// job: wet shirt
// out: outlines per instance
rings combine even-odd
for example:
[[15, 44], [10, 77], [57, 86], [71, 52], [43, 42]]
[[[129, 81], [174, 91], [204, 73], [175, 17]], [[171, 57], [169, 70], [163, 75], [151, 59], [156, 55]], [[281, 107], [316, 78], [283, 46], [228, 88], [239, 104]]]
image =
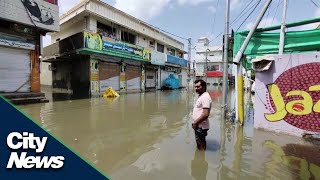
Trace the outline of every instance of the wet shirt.
[[[203, 108], [209, 108], [209, 113], [211, 108], [212, 102], [212, 100], [208, 92], [204, 92], [203, 94], [199, 96], [194, 106], [193, 111], [193, 112], [192, 116], [193, 122], [200, 117], [203, 111]], [[209, 120], [207, 119], [199, 123], [199, 127], [203, 129], [209, 129]]]

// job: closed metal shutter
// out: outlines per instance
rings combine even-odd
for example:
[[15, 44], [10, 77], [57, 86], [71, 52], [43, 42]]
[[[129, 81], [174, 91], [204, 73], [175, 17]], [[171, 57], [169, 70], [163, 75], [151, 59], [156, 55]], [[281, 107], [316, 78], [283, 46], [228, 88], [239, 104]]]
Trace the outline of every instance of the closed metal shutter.
[[0, 47], [0, 92], [15, 92], [20, 86], [21, 88], [16, 92], [29, 92], [31, 91], [30, 72], [31, 74], [30, 55], [30, 50], [25, 50], [8, 48]]
[[126, 66], [126, 71], [125, 69], [126, 76], [127, 90], [140, 90], [141, 84], [141, 70], [139, 66], [127, 65]]
[[156, 86], [156, 71], [154, 70], [146, 70], [146, 88], [155, 88]]
[[100, 92], [104, 92], [108, 87], [112, 87], [114, 91], [115, 90], [120, 90], [120, 68], [118, 64], [100, 61], [99, 66], [99, 80]]

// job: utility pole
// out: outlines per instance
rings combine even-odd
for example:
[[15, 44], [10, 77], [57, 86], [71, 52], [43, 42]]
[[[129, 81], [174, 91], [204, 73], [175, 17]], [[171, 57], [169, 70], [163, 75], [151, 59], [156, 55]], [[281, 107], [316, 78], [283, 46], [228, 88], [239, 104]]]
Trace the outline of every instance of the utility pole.
[[283, 14], [282, 17], [281, 29], [280, 34], [279, 49], [279, 54], [282, 55], [284, 51], [285, 39], [286, 22], [287, 4], [287, 0], [284, 0]]
[[265, 13], [269, 7], [272, 1], [273, 0], [267, 0], [267, 1], [264, 6], [257, 19], [254, 25], [251, 29], [245, 40], [242, 45], [236, 56], [233, 61], [233, 62], [237, 64], [237, 69], [236, 88], [236, 93], [237, 91], [236, 100], [236, 120], [238, 120], [240, 125], [242, 126], [244, 121], [244, 112], [243, 95], [244, 97], [243, 90], [243, 81], [242, 70], [241, 59], [244, 52], [248, 45], [253, 34], [257, 28], [261, 21]]
[[205, 55], [206, 53], [205, 64], [205, 69], [204, 70], [206, 79], [205, 77], [206, 84], [207, 82], [208, 84], [207, 80], [208, 66], [208, 57], [207, 59], [208, 53], [208, 49], [210, 51], [207, 47], [206, 51]]
[[190, 71], [191, 56], [191, 38], [188, 38], [188, 82], [187, 80], [188, 83], [187, 88], [189, 92], [189, 89], [191, 77], [190, 75], [191, 69]]
[[223, 84], [223, 90], [222, 109], [222, 118], [225, 119], [226, 115], [227, 107], [227, 103], [228, 77], [228, 55], [229, 45], [228, 47], [229, 41], [229, 28], [230, 4], [230, 0], [227, 0], [226, 2], [226, 6], [225, 23], [224, 42], [224, 48], [223, 63], [224, 67]]

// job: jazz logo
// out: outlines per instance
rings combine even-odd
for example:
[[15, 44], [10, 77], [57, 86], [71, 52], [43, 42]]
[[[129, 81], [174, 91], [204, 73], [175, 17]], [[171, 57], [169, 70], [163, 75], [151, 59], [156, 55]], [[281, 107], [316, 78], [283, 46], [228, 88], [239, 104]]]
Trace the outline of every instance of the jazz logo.
[[[312, 112], [319, 113], [320, 113], [320, 100], [319, 100], [315, 103], [313, 103], [313, 101], [312, 97], [309, 92], [315, 92], [319, 91], [320, 93], [320, 85], [314, 85], [309, 87], [308, 92], [299, 90], [296, 90], [290, 91], [283, 97], [279, 88], [276, 84], [271, 84], [269, 85], [268, 86], [268, 90], [270, 94], [274, 104], [275, 108], [275, 112], [273, 113], [267, 113], [265, 114], [265, 118], [269, 121], [273, 122], [280, 121], [285, 118], [288, 114], [290, 114], [298, 116], [302, 116], [311, 114]], [[293, 96], [301, 96], [302, 98], [298, 100], [293, 100], [286, 103], [285, 103], [284, 99], [292, 97]]]

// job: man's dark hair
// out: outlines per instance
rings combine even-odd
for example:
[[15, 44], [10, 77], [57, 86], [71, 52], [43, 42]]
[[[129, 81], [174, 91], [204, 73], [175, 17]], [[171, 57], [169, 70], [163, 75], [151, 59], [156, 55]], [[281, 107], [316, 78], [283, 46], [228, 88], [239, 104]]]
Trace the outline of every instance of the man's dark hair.
[[207, 84], [204, 80], [200, 79], [198, 79], [194, 81], [194, 84], [196, 84], [200, 82], [200, 84], [206, 91], [207, 87]]

